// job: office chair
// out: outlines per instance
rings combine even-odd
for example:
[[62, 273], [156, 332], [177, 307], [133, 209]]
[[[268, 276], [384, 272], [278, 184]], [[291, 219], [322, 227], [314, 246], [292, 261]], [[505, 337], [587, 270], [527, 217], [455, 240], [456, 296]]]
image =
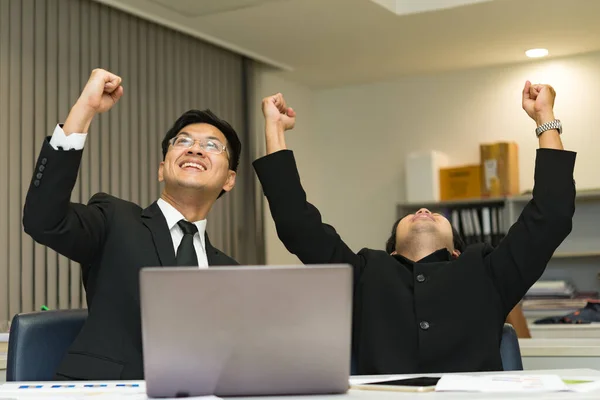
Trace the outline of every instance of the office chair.
[[515, 330], [511, 324], [505, 323], [503, 327], [500, 347], [500, 351], [503, 368], [506, 371], [523, 370], [523, 367], [518, 338]]
[[[505, 323], [503, 327], [500, 348], [500, 352], [503, 368], [504, 371], [523, 370], [523, 367], [518, 338], [515, 330], [511, 324]], [[352, 357], [351, 362], [351, 375], [355, 375], [357, 372], [355, 357]]]
[[47, 311], [17, 314], [13, 318], [10, 329], [7, 360], [6, 381], [48, 381], [54, 379], [55, 372], [59, 364], [81, 329], [87, 317], [87, 310], [83, 309], [67, 310]]

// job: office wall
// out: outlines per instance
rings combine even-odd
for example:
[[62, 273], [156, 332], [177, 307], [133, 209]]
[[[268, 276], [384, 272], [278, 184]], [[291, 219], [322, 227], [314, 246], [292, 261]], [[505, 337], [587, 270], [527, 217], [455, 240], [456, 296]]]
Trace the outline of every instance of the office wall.
[[[309, 88], [285, 79], [273, 69], [264, 66], [256, 68], [255, 75], [255, 91], [254, 102], [251, 106], [254, 116], [254, 133], [259, 136], [259, 142], [261, 147], [260, 154], [265, 155], [264, 140], [264, 120], [261, 109], [261, 102], [262, 98], [281, 92], [290, 106], [294, 108], [297, 113], [297, 123], [295, 129], [287, 133], [286, 142], [289, 148], [294, 150], [297, 163], [299, 168], [302, 172], [302, 181], [308, 194], [308, 201], [320, 203], [320, 168], [326, 164], [319, 154], [326, 150], [321, 147], [322, 142], [315, 123], [316, 113], [314, 106], [314, 94]], [[266, 263], [271, 265], [284, 264], [299, 264], [299, 259], [288, 252], [278, 239], [266, 200], [264, 206], [264, 223]]]
[[[404, 200], [404, 161], [409, 152], [434, 149], [447, 153], [454, 164], [477, 163], [479, 159], [479, 143], [507, 140], [517, 141], [519, 148], [520, 178], [521, 191], [532, 188], [535, 151], [538, 144], [533, 131], [535, 127], [521, 108], [521, 91], [525, 80], [551, 83], [557, 91], [556, 114], [564, 123], [563, 140], [566, 148], [578, 151], [575, 175], [578, 189], [600, 187], [600, 137], [596, 131], [596, 119], [600, 105], [600, 53], [565, 59], [423, 76], [413, 76], [386, 82], [310, 92], [302, 89], [299, 102], [305, 101], [311, 104], [311, 112], [298, 118], [310, 117], [311, 134], [294, 136], [297, 141], [289, 144], [296, 150], [297, 157], [307, 159], [309, 165], [301, 165], [300, 172], [310, 197], [314, 199], [325, 220], [334, 225], [346, 242], [356, 251], [363, 247], [383, 248], [396, 216], [395, 204]], [[320, 157], [312, 156], [310, 144], [317, 137], [320, 148], [324, 150]], [[279, 85], [281, 91], [290, 88], [290, 98], [296, 97], [296, 87], [284, 82]], [[267, 241], [268, 246], [275, 246], [272, 234]]]
[[[36, 158], [44, 137], [51, 134], [56, 123], [65, 119], [94, 67], [104, 68], [122, 76], [125, 93], [117, 107], [95, 119], [86, 144], [78, 181], [71, 200], [84, 202], [100, 190], [146, 206], [160, 196], [156, 170], [161, 159], [160, 142], [167, 129], [182, 112], [191, 108], [210, 108], [233, 125], [243, 137], [246, 131], [242, 57], [184, 35], [88, 0], [1, 0], [0, 5], [0, 250], [0, 330], [6, 329], [6, 323], [17, 312], [34, 310], [44, 303], [51, 308], [80, 307], [84, 302], [79, 265], [33, 242], [22, 230], [21, 221], [23, 203], [32, 176]], [[235, 190], [222, 198], [212, 210], [208, 225], [212, 243], [235, 258], [244, 253], [245, 238], [251, 238], [255, 228], [234, 217], [253, 201]]]

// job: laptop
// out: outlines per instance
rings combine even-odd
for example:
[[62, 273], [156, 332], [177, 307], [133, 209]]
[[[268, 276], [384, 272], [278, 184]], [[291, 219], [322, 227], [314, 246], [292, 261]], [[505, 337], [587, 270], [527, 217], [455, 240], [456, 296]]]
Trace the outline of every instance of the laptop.
[[218, 267], [205, 269], [173, 267], [145, 268], [140, 271], [141, 314], [145, 379], [148, 397], [289, 395], [344, 393], [348, 390], [351, 352], [352, 290], [352, 271], [349, 265], [306, 266], [278, 267], [268, 266]]

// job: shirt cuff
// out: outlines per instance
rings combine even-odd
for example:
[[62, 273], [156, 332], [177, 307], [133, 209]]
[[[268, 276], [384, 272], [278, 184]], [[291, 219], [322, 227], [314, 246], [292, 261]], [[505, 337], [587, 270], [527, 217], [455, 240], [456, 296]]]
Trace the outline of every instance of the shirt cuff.
[[50, 145], [56, 150], [82, 150], [84, 147], [87, 133], [73, 133], [67, 136], [64, 132], [62, 128], [62, 124], [57, 124], [55, 129], [50, 140]]

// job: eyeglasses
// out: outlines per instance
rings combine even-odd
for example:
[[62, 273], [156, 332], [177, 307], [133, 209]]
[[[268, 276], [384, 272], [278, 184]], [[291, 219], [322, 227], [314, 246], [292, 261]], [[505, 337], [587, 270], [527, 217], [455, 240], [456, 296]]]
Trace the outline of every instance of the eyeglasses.
[[216, 154], [220, 154], [227, 151], [226, 146], [218, 140], [209, 138], [197, 139], [197, 140], [185, 135], [179, 135], [171, 139], [170, 142], [174, 147], [183, 148], [191, 148], [197, 142], [202, 150], [208, 153]]

